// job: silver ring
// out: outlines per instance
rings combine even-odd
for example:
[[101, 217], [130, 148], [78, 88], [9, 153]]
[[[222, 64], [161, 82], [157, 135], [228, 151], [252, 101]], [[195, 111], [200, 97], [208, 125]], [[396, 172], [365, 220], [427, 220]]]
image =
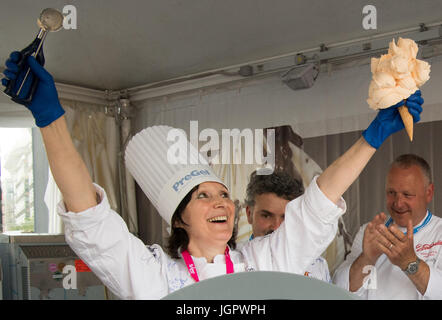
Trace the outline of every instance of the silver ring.
[[393, 243], [391, 243], [389, 248], [390, 250], [393, 246]]

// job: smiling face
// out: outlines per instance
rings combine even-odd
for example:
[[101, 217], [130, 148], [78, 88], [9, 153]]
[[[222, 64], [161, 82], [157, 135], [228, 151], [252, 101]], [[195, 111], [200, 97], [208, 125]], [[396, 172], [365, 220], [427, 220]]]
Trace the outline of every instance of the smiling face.
[[186, 231], [189, 238], [189, 248], [217, 246], [225, 246], [232, 236], [234, 225], [235, 207], [233, 202], [230, 198], [228, 190], [221, 184], [214, 182], [206, 182], [199, 185], [197, 189], [192, 194], [190, 200], [182, 214], [182, 219], [185, 224], [178, 223], [177, 227], [181, 227]]
[[271, 233], [277, 229], [284, 220], [285, 212], [285, 208], [289, 201], [283, 198], [279, 197], [274, 193], [264, 193], [255, 197], [255, 203], [253, 207], [247, 207], [246, 210], [248, 221], [252, 226], [253, 235], [256, 237], [263, 236]]
[[427, 205], [431, 202], [434, 191], [434, 186], [422, 173], [421, 169], [415, 165], [405, 168], [394, 166], [390, 169], [386, 182], [386, 204], [390, 214], [396, 224], [402, 227], [406, 227], [409, 219], [413, 220], [413, 226], [415, 226], [425, 217], [427, 209]]

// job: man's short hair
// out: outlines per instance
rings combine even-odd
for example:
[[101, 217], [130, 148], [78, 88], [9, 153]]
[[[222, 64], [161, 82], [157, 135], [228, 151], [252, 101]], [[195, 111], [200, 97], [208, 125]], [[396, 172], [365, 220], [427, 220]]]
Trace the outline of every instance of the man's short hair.
[[287, 173], [280, 171], [275, 171], [269, 175], [258, 175], [255, 170], [250, 176], [250, 180], [247, 187], [245, 203], [248, 206], [253, 207], [255, 204], [255, 200], [256, 196], [267, 193], [273, 193], [282, 198], [288, 200], [292, 200], [298, 197], [304, 193], [304, 189], [302, 181], [295, 179]]
[[431, 176], [431, 169], [429, 165], [426, 160], [419, 156], [414, 154], [403, 154], [396, 158], [393, 162], [390, 167], [391, 168], [394, 166], [406, 169], [414, 165], [418, 166], [421, 170], [423, 174], [428, 180], [429, 184], [432, 181]]

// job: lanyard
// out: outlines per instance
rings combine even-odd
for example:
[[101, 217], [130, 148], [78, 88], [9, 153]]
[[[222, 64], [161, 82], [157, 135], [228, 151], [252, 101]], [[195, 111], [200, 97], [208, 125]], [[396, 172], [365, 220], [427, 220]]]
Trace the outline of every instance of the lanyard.
[[[429, 212], [427, 216], [423, 222], [418, 226], [414, 228], [413, 229], [413, 234], [415, 234], [426, 225], [427, 225], [430, 220], [431, 220], [432, 214], [429, 210], [428, 212]], [[385, 224], [386, 227], [389, 227], [393, 221], [391, 216]], [[407, 234], [407, 232], [404, 233]]]
[[[183, 258], [185, 262], [190, 274], [195, 281], [199, 283], [199, 280], [195, 265], [193, 259], [187, 250], [183, 250], [182, 253]], [[229, 250], [228, 246], [226, 246], [225, 252], [226, 270], [226, 274], [229, 274], [234, 272], [233, 262], [232, 261], [230, 257]]]

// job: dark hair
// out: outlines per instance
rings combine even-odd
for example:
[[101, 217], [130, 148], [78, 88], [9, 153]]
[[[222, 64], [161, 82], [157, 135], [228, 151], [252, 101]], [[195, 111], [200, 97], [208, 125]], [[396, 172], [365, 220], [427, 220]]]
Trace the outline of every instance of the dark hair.
[[[181, 251], [187, 249], [189, 242], [189, 238], [187, 233], [184, 229], [180, 227], [176, 227], [177, 223], [181, 223], [187, 225], [182, 218], [182, 214], [190, 201], [193, 193], [198, 190], [199, 185], [193, 188], [183, 199], [178, 206], [173, 215], [171, 221], [171, 233], [168, 239], [166, 248], [167, 252], [172, 258], [179, 259], [181, 258]], [[231, 249], [235, 249], [236, 247], [237, 224], [236, 221], [237, 214], [237, 210], [235, 210], [235, 222], [234, 227], [231, 238], [227, 244]], [[236, 205], [236, 209], [238, 209]]]
[[432, 179], [431, 178], [431, 170], [429, 165], [426, 160], [419, 156], [414, 154], [403, 154], [396, 158], [393, 162], [390, 167], [396, 166], [400, 168], [408, 168], [414, 165], [418, 166], [421, 170], [422, 174], [427, 178], [429, 183], [431, 183]]
[[279, 197], [288, 200], [292, 200], [298, 197], [304, 193], [304, 188], [302, 182], [294, 178], [286, 172], [280, 171], [275, 171], [269, 175], [258, 175], [255, 170], [250, 176], [250, 180], [247, 187], [245, 203], [248, 206], [253, 207], [255, 204], [255, 197], [262, 194], [269, 193], [274, 193]]

